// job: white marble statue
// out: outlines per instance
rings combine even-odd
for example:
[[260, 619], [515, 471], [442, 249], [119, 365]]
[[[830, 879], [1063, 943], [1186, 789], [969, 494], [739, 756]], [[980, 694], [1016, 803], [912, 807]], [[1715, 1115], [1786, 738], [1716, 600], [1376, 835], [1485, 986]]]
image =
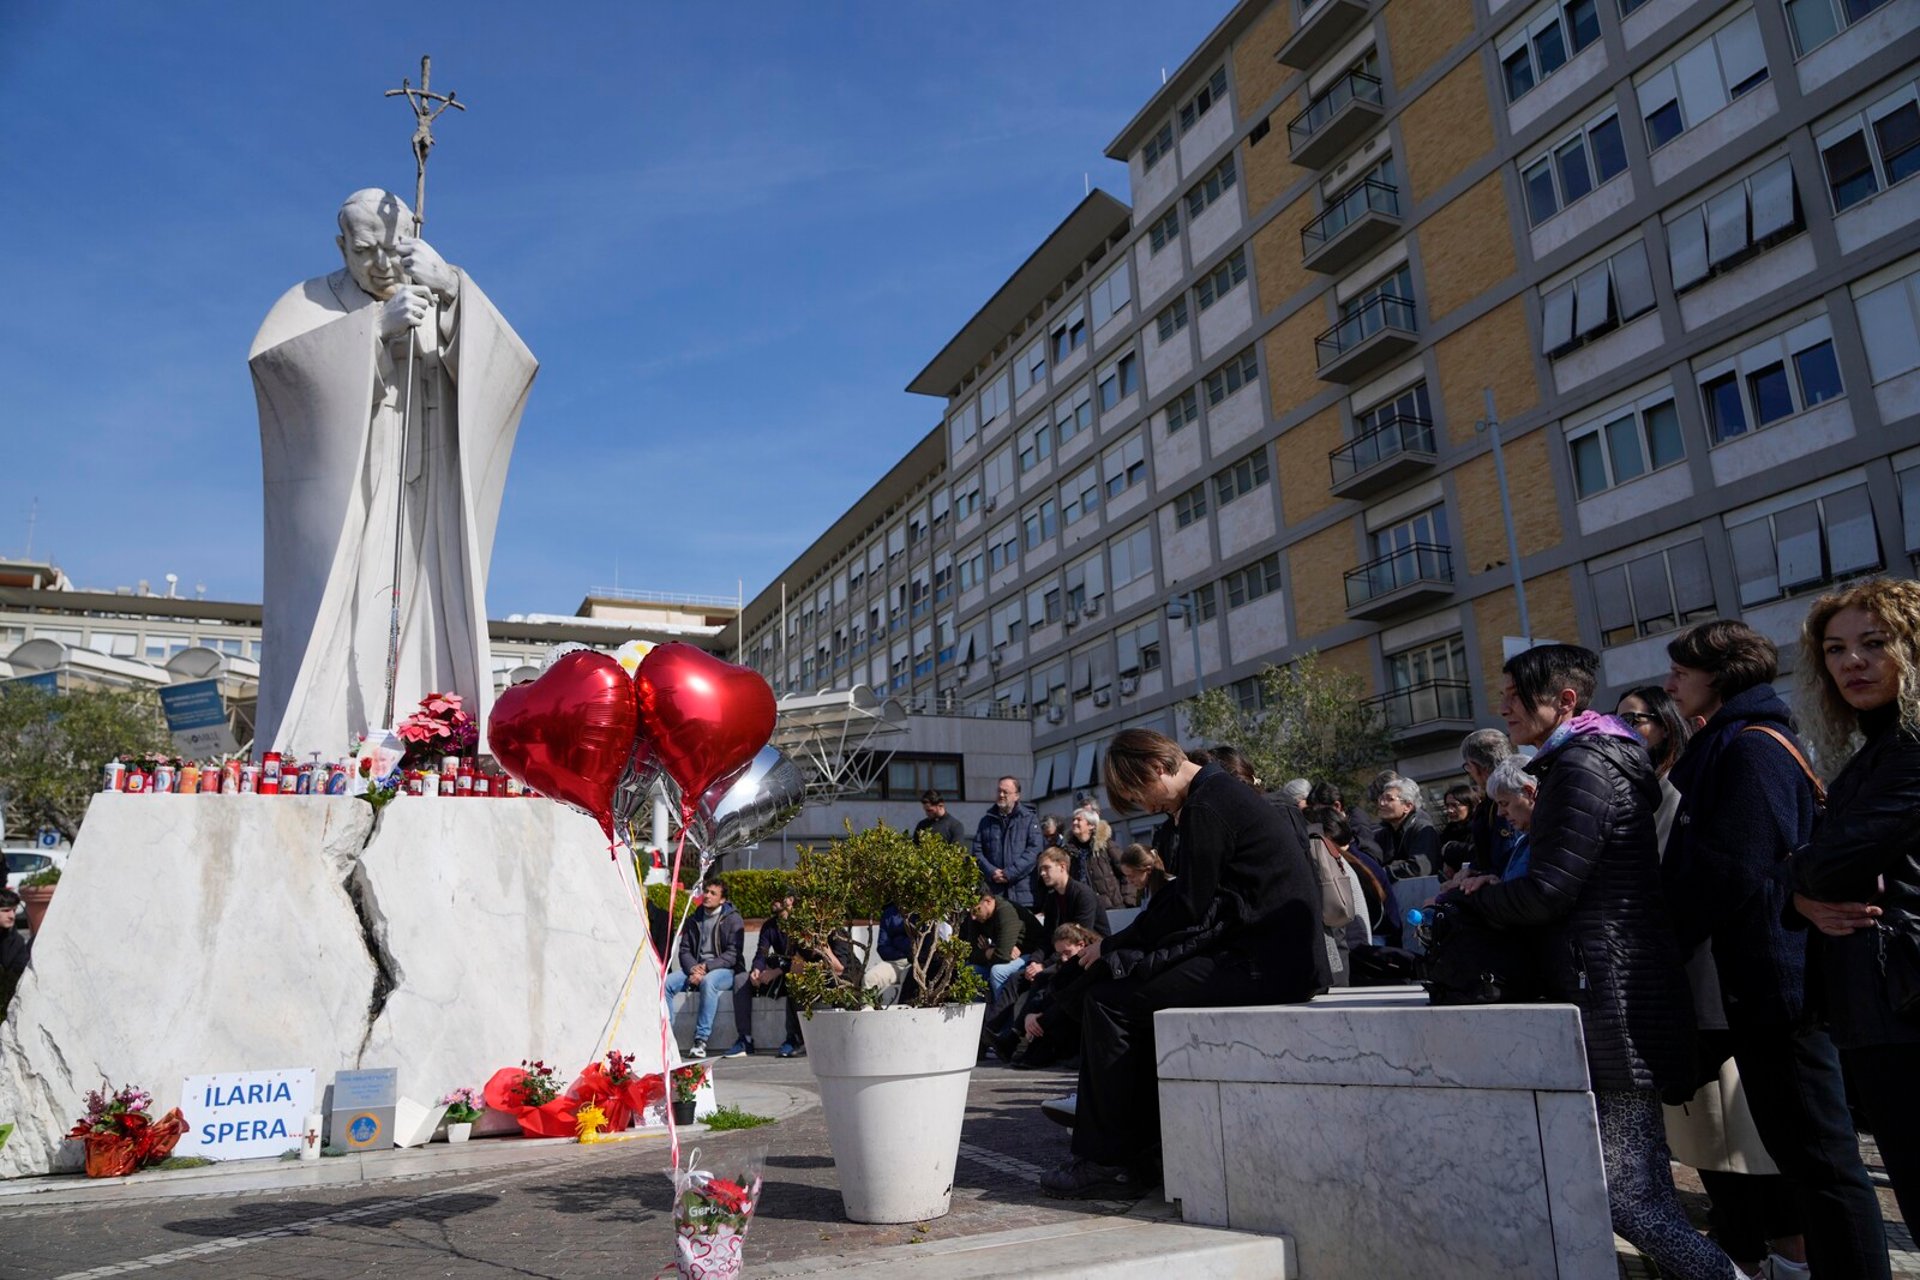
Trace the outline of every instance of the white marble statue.
[[[350, 195], [338, 214], [344, 269], [298, 284], [276, 302], [254, 339], [249, 360], [257, 397], [264, 472], [265, 546], [261, 672], [256, 741], [261, 749], [339, 756], [353, 735], [382, 725], [385, 703], [399, 482], [405, 485], [400, 642], [394, 716], [408, 715], [427, 691], [457, 691], [483, 727], [493, 696], [485, 604], [488, 570], [509, 457], [538, 362], [476, 284], [418, 238], [407, 204], [389, 192], [369, 188]], [[409, 336], [417, 335], [407, 459], [399, 459]]]

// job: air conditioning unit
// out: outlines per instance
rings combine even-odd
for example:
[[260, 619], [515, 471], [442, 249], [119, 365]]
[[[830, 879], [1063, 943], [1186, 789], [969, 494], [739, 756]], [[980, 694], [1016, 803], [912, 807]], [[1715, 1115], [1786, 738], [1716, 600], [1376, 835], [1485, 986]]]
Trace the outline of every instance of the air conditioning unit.
[[1118, 680], [1119, 691], [1122, 696], [1130, 696], [1136, 693], [1138, 689], [1139, 681], [1137, 676], [1123, 676]]
[[1103, 688], [1095, 691], [1093, 695], [1094, 706], [1103, 707], [1110, 705], [1112, 698], [1111, 690]]
[[1098, 617], [1100, 609], [1100, 603], [1098, 599], [1088, 601], [1084, 609], [1084, 615], [1088, 618]]
[[988, 496], [983, 503], [983, 511], [989, 513], [995, 511], [997, 507], [997, 496]]
[[1069, 609], [1065, 615], [1065, 625], [1068, 627], [1074, 627], [1079, 623], [1081, 615], [1078, 609]]
[[1050, 724], [1058, 724], [1064, 721], [1065, 715], [1064, 709], [1056, 705], [1047, 707], [1046, 718]]
[[989, 665], [993, 668], [997, 668], [1002, 664], [1003, 658], [1003, 654], [1000, 649], [996, 649], [989, 654]]

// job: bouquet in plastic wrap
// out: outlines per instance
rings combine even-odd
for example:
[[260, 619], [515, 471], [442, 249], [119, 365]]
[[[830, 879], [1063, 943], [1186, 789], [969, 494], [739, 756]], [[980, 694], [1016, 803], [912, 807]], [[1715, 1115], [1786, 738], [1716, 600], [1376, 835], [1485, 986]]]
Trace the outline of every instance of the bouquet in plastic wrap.
[[734, 1280], [744, 1274], [744, 1241], [763, 1188], [761, 1151], [753, 1150], [716, 1158], [710, 1167], [703, 1167], [698, 1148], [689, 1155], [686, 1168], [668, 1171], [675, 1184], [674, 1218], [677, 1275], [684, 1280]]

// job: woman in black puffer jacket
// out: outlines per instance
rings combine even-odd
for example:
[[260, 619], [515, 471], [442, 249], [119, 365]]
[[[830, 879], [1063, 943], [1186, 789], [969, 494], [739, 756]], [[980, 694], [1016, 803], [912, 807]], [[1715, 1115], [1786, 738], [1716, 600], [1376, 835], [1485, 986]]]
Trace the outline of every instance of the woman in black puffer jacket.
[[1815, 737], [1825, 759], [1837, 759], [1857, 732], [1865, 741], [1835, 779], [1810, 842], [1790, 857], [1795, 910], [1819, 930], [1809, 937], [1807, 963], [1808, 1003], [1821, 1015], [1840, 1054], [1847, 1085], [1876, 1139], [1904, 1217], [1910, 1225], [1920, 1213], [1920, 1110], [1913, 1103], [1914, 1081], [1920, 1078], [1920, 1000], [1901, 1008], [1902, 983], [1920, 983], [1920, 582], [1872, 580], [1815, 601], [1802, 631], [1802, 666]]
[[1662, 896], [1654, 818], [1660, 799], [1658, 778], [1639, 738], [1620, 721], [1587, 710], [1596, 684], [1597, 654], [1574, 646], [1546, 644], [1519, 654], [1505, 665], [1501, 711], [1513, 742], [1539, 748], [1528, 769], [1540, 780], [1531, 826], [1529, 869], [1516, 879], [1475, 878], [1467, 883], [1466, 910], [1496, 926], [1526, 930], [1543, 961], [1538, 968], [1549, 997], [1578, 1005], [1595, 1097], [1613, 1228], [1680, 1280], [1719, 1280], [1742, 1275], [1726, 1255], [1691, 1226], [1675, 1196], [1660, 1104], [1662, 1094], [1681, 1099], [1691, 1094], [1692, 1022], [1689, 992]]

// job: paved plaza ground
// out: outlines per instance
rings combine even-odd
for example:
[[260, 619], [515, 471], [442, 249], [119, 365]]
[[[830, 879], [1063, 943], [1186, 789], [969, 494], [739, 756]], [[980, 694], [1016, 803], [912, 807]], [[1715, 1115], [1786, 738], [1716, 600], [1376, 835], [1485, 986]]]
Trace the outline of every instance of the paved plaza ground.
[[[33, 1278], [126, 1275], [248, 1277], [650, 1277], [671, 1264], [664, 1143], [650, 1140], [595, 1147], [503, 1139], [304, 1165], [262, 1165], [146, 1175], [113, 1184], [66, 1179], [0, 1188], [0, 1276]], [[1041, 1119], [1036, 1104], [1072, 1087], [1069, 1076], [988, 1065], [974, 1074], [951, 1214], [929, 1223], [894, 1227], [857, 1226], [843, 1221], [824, 1129], [807, 1063], [760, 1057], [723, 1062], [719, 1076], [720, 1095], [786, 1118], [755, 1130], [691, 1136], [704, 1150], [765, 1146], [767, 1188], [749, 1239], [750, 1274], [828, 1274], [889, 1247], [937, 1257], [961, 1242], [1022, 1230], [1058, 1244], [1140, 1218], [1143, 1229], [1168, 1215], [1160, 1202], [1072, 1204], [1045, 1200], [1033, 1185], [1040, 1171], [1066, 1152], [1066, 1133]], [[1904, 1226], [1896, 1226], [1896, 1275], [1920, 1280], [1920, 1262]], [[1622, 1276], [1653, 1276], [1653, 1270], [1623, 1246]], [[1705, 1212], [1697, 1183], [1680, 1170], [1690, 1211]], [[1189, 1274], [1170, 1256], [1164, 1275]], [[1882, 1192], [1886, 1212], [1897, 1223], [1890, 1193]]]

